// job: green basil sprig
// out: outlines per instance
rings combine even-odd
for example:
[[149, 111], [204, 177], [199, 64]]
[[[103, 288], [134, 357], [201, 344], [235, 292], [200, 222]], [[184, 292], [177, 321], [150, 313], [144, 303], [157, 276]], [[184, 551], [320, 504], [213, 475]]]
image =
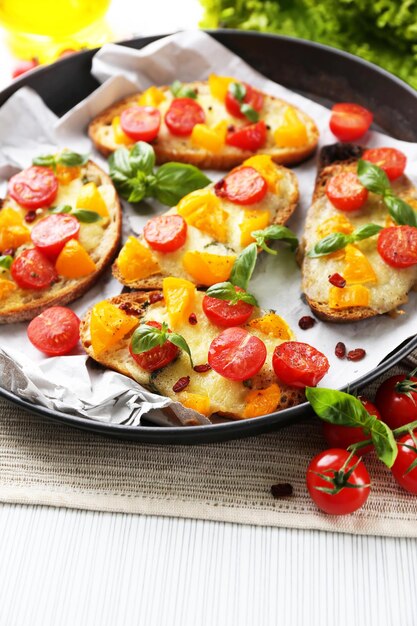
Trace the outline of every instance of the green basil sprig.
[[55, 168], [57, 164], [62, 165], [68, 167], [72, 167], [81, 166], [86, 164], [89, 158], [89, 154], [81, 154], [67, 150], [66, 150], [54, 155], [42, 155], [37, 157], [32, 160], [33, 165], [49, 167]]
[[231, 306], [235, 305], [241, 301], [256, 306], [258, 305], [256, 298], [251, 294], [245, 291], [236, 291], [235, 286], [230, 282], [221, 282], [213, 285], [209, 287], [206, 293], [207, 295], [221, 300], [228, 301]]
[[70, 214], [77, 218], [80, 222], [85, 223], [92, 223], [96, 222], [102, 218], [97, 212], [89, 210], [83, 209], [75, 209], [69, 205], [59, 205], [48, 210], [54, 214]]
[[379, 233], [384, 228], [381, 226], [373, 223], [369, 223], [355, 229], [352, 233], [348, 235], [340, 232], [332, 233], [316, 243], [314, 247], [306, 255], [311, 258], [316, 258], [324, 256], [336, 251], [342, 249], [348, 245], [371, 237]]
[[298, 247], [298, 240], [296, 235], [287, 227], [279, 225], [271, 225], [262, 230], [254, 231], [251, 234], [257, 245], [259, 247], [270, 254], [277, 255], [277, 251], [270, 248], [266, 242], [269, 240], [280, 240], [288, 243], [293, 251]]
[[0, 255], [0, 267], [8, 270], [11, 266], [13, 261], [13, 257], [10, 255]]
[[175, 98], [186, 98], [197, 99], [197, 91], [190, 86], [183, 83], [178, 80], [176, 80], [171, 84], [170, 89]]
[[246, 118], [255, 123], [259, 120], [259, 114], [253, 107], [243, 101], [247, 93], [247, 89], [242, 83], [236, 82], [232, 82], [229, 86], [228, 90], [240, 104], [240, 111]]
[[169, 206], [175, 206], [182, 197], [195, 190], [207, 186], [211, 181], [203, 172], [196, 167], [191, 165], [173, 162], [164, 164], [157, 170], [154, 169], [155, 163], [155, 154], [152, 146], [144, 142], [137, 142], [130, 151], [125, 147], [118, 148], [109, 158], [110, 176], [121, 196], [130, 202], [135, 203], [139, 202], [146, 197], [154, 197], [162, 203]]
[[163, 346], [168, 340], [182, 350], [189, 356], [191, 367], [193, 367], [193, 362], [191, 352], [187, 342], [186, 341], [183, 336], [177, 333], [168, 331], [168, 326], [165, 322], [161, 324], [161, 328], [156, 328], [145, 323], [140, 325], [133, 333], [131, 342], [132, 352], [138, 354], [148, 351], [158, 346]]
[[255, 243], [252, 243], [243, 250], [238, 256], [234, 262], [230, 276], [230, 280], [231, 284], [240, 287], [246, 291], [255, 267], [257, 258], [257, 247]]

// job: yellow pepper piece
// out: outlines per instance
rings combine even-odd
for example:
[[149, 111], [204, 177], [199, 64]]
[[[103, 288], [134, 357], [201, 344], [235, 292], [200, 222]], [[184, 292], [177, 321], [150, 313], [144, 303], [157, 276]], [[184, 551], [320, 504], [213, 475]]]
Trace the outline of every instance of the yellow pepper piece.
[[202, 148], [214, 153], [221, 151], [225, 144], [225, 140], [227, 131], [227, 123], [224, 119], [211, 129], [205, 124], [196, 124], [192, 130], [191, 139], [193, 146]]
[[370, 300], [370, 290], [362, 285], [357, 284], [357, 285], [346, 286], [343, 288], [332, 286], [329, 291], [329, 307], [333, 309], [343, 309], [353, 307], [365, 307], [369, 306]]
[[198, 285], [210, 286], [219, 282], [228, 281], [236, 255], [219, 255], [196, 251], [188, 251], [184, 254], [183, 261], [183, 267], [196, 281]]
[[15, 249], [30, 240], [30, 230], [24, 226], [22, 213], [9, 207], [5, 207], [0, 212], [0, 250], [3, 251], [9, 248]]
[[241, 237], [240, 242], [243, 248], [250, 244], [254, 240], [251, 234], [254, 231], [264, 229], [269, 224], [270, 218], [270, 214], [268, 210], [257, 210], [245, 209], [243, 220], [239, 226], [241, 231]]
[[179, 394], [179, 398], [182, 404], [186, 407], [194, 410], [206, 416], [210, 416], [210, 400], [208, 396], [189, 392], [184, 392]]
[[60, 184], [65, 185], [69, 184], [73, 180], [80, 176], [81, 168], [77, 166], [70, 167], [61, 165], [62, 164], [57, 164], [55, 170], [55, 174]]
[[22, 214], [18, 211], [9, 207], [4, 207], [0, 212], [0, 228], [3, 228], [11, 226], [16, 226], [23, 225], [23, 218]]
[[0, 299], [3, 299], [7, 297], [13, 292], [17, 289], [17, 285], [12, 281], [5, 279], [0, 279]]
[[236, 79], [230, 77], [215, 75], [217, 74], [210, 74], [208, 80], [211, 96], [224, 103], [229, 86], [233, 82], [237, 82]]
[[80, 278], [88, 275], [96, 271], [96, 265], [90, 256], [80, 243], [75, 239], [71, 239], [65, 244], [58, 257], [55, 266], [58, 274], [66, 278]]
[[103, 301], [96, 304], [91, 311], [90, 326], [91, 344], [95, 354], [98, 354], [108, 349], [116, 344], [125, 337], [125, 335], [137, 326], [139, 322], [137, 318], [129, 315], [123, 311], [117, 306], [106, 301]]
[[305, 125], [300, 119], [296, 111], [293, 107], [288, 107], [285, 111], [283, 124], [274, 130], [274, 137], [275, 143], [280, 147], [300, 147], [306, 144], [308, 140], [307, 130]]
[[378, 280], [375, 272], [366, 256], [356, 247], [354, 245], [348, 244], [345, 249], [345, 268], [343, 272], [343, 275], [348, 285], [351, 284], [361, 283], [378, 282]]
[[117, 266], [123, 278], [127, 281], [133, 281], [147, 278], [152, 275], [160, 273], [160, 267], [158, 263], [154, 258], [151, 251], [144, 245], [134, 237], [130, 236], [121, 250], [117, 259]]
[[114, 138], [115, 143], [119, 144], [128, 145], [135, 142], [129, 136], [125, 134], [121, 126], [120, 120], [120, 116], [115, 116], [112, 120], [112, 126]]
[[195, 285], [189, 281], [182, 278], [168, 277], [163, 279], [163, 293], [170, 321], [170, 325], [175, 328], [185, 322], [193, 311], [195, 299]]
[[147, 106], [158, 107], [166, 98], [163, 92], [155, 86], [151, 86], [143, 92], [140, 96], [137, 103], [141, 106]]
[[321, 223], [317, 229], [317, 234], [321, 239], [333, 233], [340, 232], [346, 234], [350, 234], [353, 232], [354, 228], [350, 221], [343, 215], [334, 216], [327, 219], [322, 223]]
[[267, 414], [273, 412], [278, 406], [281, 396], [281, 391], [279, 386], [275, 383], [274, 383], [264, 389], [254, 390], [249, 391], [246, 397], [246, 405], [243, 414], [243, 418], [251, 418]]
[[89, 182], [82, 187], [77, 198], [76, 207], [84, 209], [98, 213], [102, 218], [109, 218], [109, 212], [106, 204], [99, 190], [94, 182]]
[[187, 224], [196, 228], [206, 233], [218, 241], [223, 243], [227, 241], [228, 237], [227, 227], [228, 215], [221, 207], [221, 201], [211, 190], [205, 189], [201, 189], [192, 192], [182, 198], [177, 206], [177, 213], [186, 219]]
[[283, 176], [281, 170], [279, 170], [269, 155], [258, 155], [249, 158], [242, 163], [245, 166], [253, 167], [267, 182], [269, 191], [276, 193], [278, 192], [280, 182]]
[[290, 328], [283, 318], [272, 312], [271, 312], [264, 315], [263, 317], [254, 319], [249, 322], [249, 326], [265, 334], [284, 341], [287, 340], [292, 339], [294, 336]]

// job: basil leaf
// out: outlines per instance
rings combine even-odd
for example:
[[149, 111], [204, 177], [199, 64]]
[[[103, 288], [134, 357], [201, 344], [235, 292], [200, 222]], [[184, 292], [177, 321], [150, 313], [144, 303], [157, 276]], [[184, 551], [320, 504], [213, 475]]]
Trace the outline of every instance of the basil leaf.
[[383, 422], [376, 419], [371, 428], [370, 433], [378, 457], [387, 467], [391, 468], [395, 461], [398, 451], [397, 444], [391, 429]]
[[360, 241], [368, 238], [373, 236], [381, 231], [383, 227], [376, 224], [370, 223], [359, 227], [353, 231], [352, 236], [353, 241]]
[[173, 332], [168, 334], [168, 340], [176, 346], [188, 354], [190, 360], [191, 366], [192, 367], [194, 367], [191, 352], [187, 342], [186, 341], [183, 336], [177, 333]]
[[352, 395], [340, 391], [324, 388], [306, 387], [306, 396], [316, 414], [325, 421], [333, 424], [347, 426], [360, 426], [370, 430], [377, 419], [375, 416], [369, 414], [360, 400]]
[[311, 258], [316, 258], [327, 255], [333, 252], [344, 248], [347, 244], [351, 242], [352, 240], [351, 236], [338, 232], [329, 235], [324, 238], [315, 244], [315, 245], [306, 255]]
[[13, 257], [10, 255], [0, 255], [0, 267], [6, 269], [10, 269], [11, 266], [13, 261]]
[[32, 164], [38, 166], [51, 167], [55, 167], [56, 163], [55, 155], [42, 155], [37, 157], [36, 157], [32, 160]]
[[154, 186], [153, 192], [155, 196], [160, 202], [169, 206], [175, 206], [184, 196], [193, 191], [207, 186], [211, 181], [205, 174], [196, 167], [192, 165], [170, 162], [161, 166], [156, 173], [156, 182]]
[[232, 82], [229, 86], [228, 90], [239, 102], [243, 102], [247, 92], [246, 88], [242, 83], [236, 82]]
[[372, 192], [383, 195], [386, 190], [390, 188], [390, 182], [385, 172], [378, 166], [370, 162], [361, 159], [358, 161], [357, 174], [360, 181], [365, 188]]
[[417, 214], [415, 210], [408, 204], [400, 198], [393, 195], [386, 195], [384, 198], [384, 202], [388, 209], [391, 216], [397, 224], [402, 225], [408, 225], [416, 227], [417, 225]]
[[139, 171], [143, 172], [146, 174], [151, 174], [155, 165], [155, 152], [151, 145], [142, 141], [138, 141], [131, 150], [129, 156], [129, 161], [131, 169], [133, 170], [135, 174]]
[[243, 103], [240, 108], [241, 113], [248, 119], [252, 122], [254, 122], [254, 123], [259, 121], [259, 114], [253, 107], [246, 103]]
[[92, 223], [96, 222], [101, 219], [101, 217], [97, 212], [89, 210], [81, 209], [76, 209], [72, 211], [72, 215], [74, 215], [80, 222], [85, 223]]
[[155, 347], [163, 345], [167, 339], [167, 334], [165, 330], [150, 326], [145, 323], [140, 325], [134, 332], [132, 336], [131, 343], [132, 352], [135, 354], [146, 352]]
[[210, 286], [206, 292], [208, 296], [229, 302], [231, 307], [241, 301], [257, 306], [258, 304], [254, 296], [246, 291], [237, 291], [231, 282], [222, 282]]
[[120, 147], [109, 157], [108, 161], [109, 165], [110, 175], [114, 182], [114, 176], [118, 175], [118, 180], [121, 182], [125, 180], [134, 176], [134, 172], [131, 165], [129, 156], [130, 156], [129, 150], [125, 147]]
[[88, 154], [83, 155], [75, 152], [68, 151], [64, 151], [56, 156], [56, 162], [64, 166], [71, 167], [80, 166], [84, 165], [88, 162], [89, 158]]
[[276, 256], [277, 251], [272, 249], [267, 246], [266, 241], [271, 240], [281, 240], [289, 244], [292, 250], [295, 250], [298, 246], [298, 240], [296, 235], [287, 227], [279, 225], [272, 225], [262, 230], [254, 231], [251, 234], [258, 246], [262, 248], [265, 251]]
[[236, 259], [233, 265], [230, 277], [230, 282], [234, 285], [240, 287], [246, 291], [255, 267], [257, 258], [257, 247], [255, 243], [252, 243], [241, 252]]
[[173, 95], [178, 98], [188, 98], [195, 99], [197, 98], [197, 94], [196, 90], [189, 86], [182, 83], [178, 80], [176, 80], [171, 84], [170, 89]]
[[50, 213], [59, 214], [64, 214], [71, 213], [72, 209], [73, 208], [69, 205], [59, 205], [50, 209], [49, 208]]

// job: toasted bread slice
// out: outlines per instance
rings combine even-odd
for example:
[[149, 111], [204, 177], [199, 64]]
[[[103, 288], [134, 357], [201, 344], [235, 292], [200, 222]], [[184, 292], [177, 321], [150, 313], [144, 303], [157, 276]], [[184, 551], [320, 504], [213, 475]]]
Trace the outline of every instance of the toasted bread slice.
[[[309, 157], [317, 146], [319, 133], [314, 121], [304, 112], [282, 100], [264, 93], [264, 103], [260, 113], [260, 120], [264, 120], [267, 127], [267, 137], [265, 146], [256, 153], [270, 155], [275, 162], [286, 165], [299, 163]], [[161, 113], [162, 122], [157, 138], [151, 142], [155, 151], [157, 162], [162, 163], [170, 161], [184, 162], [206, 169], [229, 170], [255, 153], [225, 144], [218, 151], [211, 151], [198, 145], [192, 141], [191, 136], [181, 137], [171, 134], [164, 121], [165, 114], [174, 97], [168, 86], [158, 87], [165, 99], [157, 106]], [[106, 157], [122, 145], [129, 145], [129, 139], [126, 135], [123, 143], [117, 143], [111, 121], [132, 105], [138, 105], [141, 94], [137, 93], [123, 99], [105, 110], [90, 123], [88, 133], [96, 148]], [[240, 119], [229, 114], [223, 102], [212, 96], [208, 82], [196, 81], [186, 85], [197, 91], [197, 101], [204, 110], [207, 125], [211, 128], [220, 122], [226, 121], [229, 127], [239, 128], [249, 123], [248, 119]], [[298, 145], [282, 147], [277, 145], [274, 138], [274, 131], [283, 124], [285, 112], [290, 106], [306, 130], [306, 138], [302, 142], [298, 141]], [[131, 146], [136, 142], [131, 139]]]
[[[389, 214], [380, 197], [370, 192], [367, 202], [359, 211], [345, 213], [335, 208], [326, 197], [325, 190], [328, 180], [334, 175], [350, 171], [356, 172], [357, 163], [363, 152], [363, 147], [351, 144], [336, 144], [322, 148], [320, 156], [320, 163], [313, 196], [313, 203], [307, 214], [304, 236], [300, 248], [302, 260], [303, 289], [310, 307], [317, 316], [325, 321], [346, 323], [359, 321], [381, 314], [392, 312], [407, 301], [409, 292], [417, 282], [417, 267], [397, 269], [386, 264], [380, 256], [376, 248], [377, 236], [354, 244], [365, 255], [376, 275], [376, 280], [362, 284], [369, 290], [369, 305], [336, 309], [329, 306], [329, 290], [331, 286], [327, 278], [335, 273], [344, 274], [346, 267], [343, 255], [329, 255], [318, 258], [310, 258], [305, 254], [324, 236], [318, 231], [325, 221], [335, 217], [342, 216], [350, 221], [353, 229], [368, 223], [374, 223], [384, 227], [390, 224]], [[408, 178], [404, 175], [392, 183], [394, 193], [408, 202], [416, 202], [417, 190]]]
[[[77, 196], [83, 184], [89, 182], [94, 182], [104, 200], [110, 216], [94, 223], [81, 223], [78, 240], [89, 255], [96, 267], [94, 271], [85, 276], [77, 278], [66, 278], [60, 275], [58, 280], [48, 288], [40, 290], [23, 289], [16, 285], [14, 290], [0, 300], [0, 323], [10, 323], [30, 320], [46, 308], [55, 305], [65, 305], [82, 296], [99, 278], [111, 263], [120, 245], [122, 216], [120, 203], [111, 180], [106, 173], [92, 161], [88, 161], [81, 169], [79, 177], [65, 185], [60, 184], [55, 204], [70, 204], [74, 209]], [[3, 202], [3, 209], [10, 208], [24, 216], [28, 212], [8, 195]], [[23, 223], [29, 230], [41, 219], [49, 214], [47, 210], [38, 210], [39, 214], [37, 219], [32, 223]], [[34, 245], [29, 241], [20, 246], [15, 252], [15, 260], [22, 251]], [[0, 274], [0, 279], [13, 280], [8, 270], [3, 270]]]
[[[215, 201], [219, 202], [223, 217], [219, 217], [217, 224], [215, 216], [210, 223], [210, 228], [200, 222], [198, 228], [192, 225], [189, 217], [185, 218], [188, 223], [186, 243], [177, 251], [172, 253], [163, 253], [152, 250], [152, 257], [160, 268], [160, 272], [154, 270], [152, 275], [135, 278], [127, 278], [120, 269], [119, 260], [124, 253], [124, 248], [113, 265], [113, 274], [122, 284], [135, 289], [162, 289], [162, 281], [165, 276], [176, 276], [185, 278], [201, 286], [207, 286], [213, 283], [200, 283], [197, 278], [184, 268], [183, 261], [185, 254], [196, 251], [232, 257], [240, 253], [251, 240], [244, 233], [245, 225], [253, 222], [245, 222], [252, 216], [266, 215], [266, 222], [261, 226], [254, 226], [253, 230], [261, 229], [272, 224], [284, 225], [288, 220], [297, 206], [299, 195], [297, 178], [292, 171], [279, 165], [272, 163], [268, 158], [273, 174], [277, 181], [261, 201], [251, 205], [244, 206], [231, 202], [224, 198], [217, 198], [213, 183], [206, 188]], [[149, 250], [149, 245], [141, 234], [138, 238], [141, 244]], [[216, 232], [219, 227], [225, 228], [222, 237], [216, 236]], [[255, 157], [247, 162], [256, 169], [257, 165], [255, 161], [259, 157]], [[166, 214], [174, 214], [182, 210], [174, 207]], [[214, 216], [212, 207], [206, 211]], [[263, 171], [260, 167], [259, 174]]]
[[[248, 381], [243, 382], [229, 380], [212, 370], [199, 373], [192, 368], [188, 356], [182, 351], [178, 358], [161, 369], [150, 373], [141, 368], [129, 353], [130, 339], [135, 329], [132, 329], [112, 347], [97, 352], [93, 346], [90, 325], [92, 310], [90, 310], [82, 320], [80, 328], [81, 341], [88, 355], [103, 365], [129, 377], [148, 389], [182, 403], [190, 408], [206, 407], [204, 413], [208, 416], [215, 414], [234, 419], [249, 417], [247, 407], [250, 391], [264, 389], [274, 383], [279, 386], [276, 402], [269, 412], [290, 407], [300, 403], [305, 399], [303, 391], [286, 385], [277, 379], [272, 368], [272, 353], [276, 345], [280, 344], [283, 340], [264, 333], [252, 326], [250, 321], [245, 325], [246, 329], [263, 340], [268, 350], [268, 356], [264, 365], [258, 374]], [[195, 365], [206, 364], [211, 341], [220, 333], [221, 329], [209, 322], [202, 309], [203, 292], [196, 292], [193, 310], [197, 318], [197, 325], [191, 325], [187, 318], [173, 329], [185, 338], [190, 348]], [[150, 304], [150, 298], [162, 292], [134, 292], [114, 297], [107, 301], [121, 309], [121, 315], [129, 315], [137, 318], [137, 323], [149, 321], [166, 322], [170, 324], [170, 317], [163, 300]], [[183, 376], [190, 376], [190, 382], [182, 392], [174, 393], [173, 386]], [[251, 319], [258, 319], [264, 313], [256, 307]]]

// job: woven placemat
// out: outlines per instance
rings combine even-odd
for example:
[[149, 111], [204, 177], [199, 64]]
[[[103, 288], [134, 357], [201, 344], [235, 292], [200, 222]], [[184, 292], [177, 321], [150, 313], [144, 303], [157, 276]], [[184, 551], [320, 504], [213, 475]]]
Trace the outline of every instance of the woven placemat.
[[[410, 496], [393, 481], [389, 471], [371, 454], [365, 460], [372, 479], [373, 489], [365, 506], [353, 515], [340, 517], [328, 516], [319, 512], [308, 496], [305, 486], [305, 470], [311, 458], [326, 447], [318, 420], [312, 419], [267, 435], [223, 443], [198, 446], [164, 446], [139, 444], [102, 437], [54, 423], [26, 412], [2, 399], [0, 405], [0, 502], [38, 504], [105, 511], [197, 518], [250, 524], [327, 530], [362, 534], [417, 537], [417, 498]], [[271, 484], [288, 481], [295, 489], [292, 497], [275, 500], [270, 493]], [[407, 371], [417, 360], [416, 354], [392, 371]], [[365, 391], [372, 399], [377, 381]]]

